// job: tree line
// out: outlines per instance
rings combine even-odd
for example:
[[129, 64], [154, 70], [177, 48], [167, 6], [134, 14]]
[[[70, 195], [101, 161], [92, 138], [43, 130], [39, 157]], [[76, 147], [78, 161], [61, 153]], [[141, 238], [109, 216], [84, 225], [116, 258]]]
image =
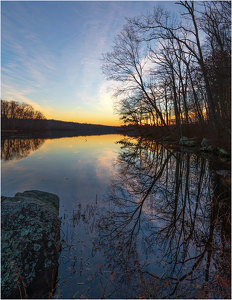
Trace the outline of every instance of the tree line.
[[46, 119], [44, 115], [39, 111], [35, 110], [32, 106], [32, 105], [22, 102], [22, 103], [12, 100], [12, 101], [1, 100], [1, 118], [4, 119], [34, 119], [41, 120]]
[[[65, 136], [90, 135], [95, 134], [118, 133], [121, 127], [113, 126], [102, 125], [92, 124], [85, 124], [74, 122], [68, 122], [56, 120], [47, 120], [45, 116], [41, 112], [34, 109], [30, 104], [17, 102], [18, 101], [11, 101], [1, 100], [1, 130], [6, 132], [11, 131], [29, 132], [53, 132], [52, 136], [63, 136], [62, 131], [70, 132], [65, 134]], [[50, 134], [48, 133], [48, 137]]]
[[176, 16], [156, 6], [153, 11], [144, 15], [127, 20], [126, 24], [115, 39], [112, 51], [103, 55], [103, 72], [108, 79], [117, 82], [115, 95], [118, 99], [116, 108], [124, 124], [161, 126], [170, 130], [170, 126], [174, 125], [179, 135], [182, 135], [182, 129], [183, 125], [197, 124], [202, 128], [208, 128], [217, 134], [223, 130], [230, 134], [231, 106], [230, 100], [231, 86], [231, 6], [229, 1], [206, 1], [202, 2], [186, 1], [180, 1], [175, 4], [180, 7], [180, 11]]

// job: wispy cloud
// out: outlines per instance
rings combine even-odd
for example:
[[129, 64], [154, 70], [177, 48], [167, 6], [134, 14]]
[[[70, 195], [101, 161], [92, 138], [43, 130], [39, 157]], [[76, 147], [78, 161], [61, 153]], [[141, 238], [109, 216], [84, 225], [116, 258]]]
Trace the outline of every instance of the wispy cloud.
[[[4, 77], [4, 72], [18, 74], [20, 68], [20, 76], [26, 81], [32, 81], [33, 86], [42, 87], [47, 82], [46, 77], [50, 75], [56, 70], [55, 63], [55, 58], [49, 50], [36, 38], [27, 43], [22, 40], [20, 40], [16, 37], [14, 37], [7, 35], [7, 31], [5, 34], [6, 36], [3, 43], [3, 79]], [[7, 47], [7, 49], [10, 53], [14, 53], [13, 62], [7, 60], [6, 53], [4, 47]]]
[[65, 2], [36, 1], [20, 2], [2, 2], [2, 97], [23, 101], [31, 104], [49, 116], [77, 121], [81, 120], [89, 122], [100, 123], [107, 119], [110, 123], [110, 118], [115, 121], [116, 117], [113, 112], [113, 101], [111, 88], [111, 83], [106, 82], [101, 71], [101, 61], [102, 53], [110, 51], [114, 37], [125, 22], [125, 17], [133, 16], [140, 13], [143, 7], [151, 6], [151, 4], [120, 2]]
[[2, 86], [2, 94], [5, 96], [1, 97], [5, 100], [15, 100], [23, 102], [30, 104], [36, 109], [41, 110], [43, 109], [38, 103], [34, 102], [29, 98], [26, 95], [32, 91], [29, 89], [16, 89], [11, 87], [13, 86], [8, 86], [7, 84], [3, 83]]

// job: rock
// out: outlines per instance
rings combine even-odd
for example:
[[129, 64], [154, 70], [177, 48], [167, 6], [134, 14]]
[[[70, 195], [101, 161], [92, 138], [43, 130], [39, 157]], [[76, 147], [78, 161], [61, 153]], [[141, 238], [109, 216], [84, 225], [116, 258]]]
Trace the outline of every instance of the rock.
[[230, 153], [225, 150], [226, 149], [220, 148], [218, 146], [217, 150], [219, 154], [219, 155], [227, 157], [230, 157]]
[[215, 153], [220, 155], [221, 157], [225, 157], [229, 158], [230, 157], [230, 153], [225, 150], [225, 149], [217, 147], [215, 147], [211, 144], [210, 143], [208, 139], [204, 138], [203, 137], [201, 144], [201, 151], [206, 152], [215, 152]]
[[1, 271], [2, 287], [2, 298], [49, 298], [55, 285], [58, 268], [58, 261], [60, 249], [60, 229], [59, 208], [59, 199], [56, 195], [39, 191], [26, 191], [23, 193], [18, 193], [13, 197], [2, 197], [1, 212], [1, 224], [2, 232], [1, 247], [2, 267]]
[[220, 157], [220, 161], [226, 164], [230, 164], [230, 157], [222, 157], [224, 156]]
[[205, 138], [203, 138], [201, 144], [201, 146], [200, 150], [204, 152], [213, 152], [217, 149], [212, 145], [211, 145], [209, 140]]
[[163, 139], [161, 140], [166, 141], [170, 141], [172, 139], [171, 136], [166, 136], [161, 138]]
[[201, 151], [208, 152], [214, 152], [216, 148], [214, 146], [210, 145], [208, 146], [201, 147]]
[[179, 152], [184, 153], [191, 153], [189, 154], [193, 153], [197, 153], [197, 151], [195, 149], [187, 147], [188, 146], [184, 147], [186, 146], [182, 146], [179, 150]]
[[210, 145], [210, 143], [208, 139], [204, 138], [203, 138], [201, 142], [201, 147], [205, 147]]
[[231, 172], [228, 170], [217, 170], [215, 171], [216, 173], [217, 174], [224, 177], [229, 176], [230, 176]]
[[183, 146], [187, 146], [191, 147], [196, 146], [196, 142], [194, 138], [188, 138], [184, 136], [183, 135], [179, 141], [179, 144]]
[[22, 193], [16, 193], [15, 197], [24, 197], [35, 198], [42, 201], [43, 203], [47, 205], [54, 210], [56, 214], [59, 214], [59, 200], [58, 196], [55, 195], [50, 193], [40, 191], [32, 190], [30, 191], [25, 191]]

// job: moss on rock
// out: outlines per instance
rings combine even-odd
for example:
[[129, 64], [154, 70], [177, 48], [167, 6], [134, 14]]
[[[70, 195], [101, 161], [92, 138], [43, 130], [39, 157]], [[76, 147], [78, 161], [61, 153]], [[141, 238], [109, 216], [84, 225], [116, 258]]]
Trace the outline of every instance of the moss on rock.
[[192, 147], [196, 146], [196, 142], [195, 138], [188, 138], [184, 136], [183, 135], [179, 141], [179, 144], [183, 146]]
[[224, 157], [230, 157], [230, 153], [225, 150], [226, 149], [221, 148], [217, 148], [217, 150], [219, 154], [220, 155]]
[[27, 191], [23, 193], [18, 193], [13, 197], [2, 197], [1, 223], [2, 233], [1, 247], [2, 267], [2, 298], [16, 298], [20, 296], [20, 292], [24, 296], [28, 295], [31, 298], [47, 298], [53, 284], [51, 284], [58, 267], [60, 231], [60, 220], [58, 215], [59, 209], [59, 198], [55, 195], [49, 193], [38, 191]]

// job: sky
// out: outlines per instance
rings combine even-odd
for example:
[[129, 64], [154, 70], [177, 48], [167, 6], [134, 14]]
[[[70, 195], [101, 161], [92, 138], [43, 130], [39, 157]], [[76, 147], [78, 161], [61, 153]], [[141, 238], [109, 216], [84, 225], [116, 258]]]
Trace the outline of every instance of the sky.
[[119, 33], [126, 21], [125, 17], [134, 17], [151, 11], [155, 4], [172, 10], [175, 2], [149, 2], [143, 1], [139, 2], [81, 1], [1, 1], [1, 16], [2, 20], [1, 29], [1, 83], [2, 87], [1, 98], [5, 100], [15, 100], [32, 104], [34, 108], [39, 110], [49, 119], [53, 119], [85, 123], [112, 125], [120, 125], [119, 116], [114, 112], [112, 90], [113, 83], [106, 80], [101, 69], [101, 63], [102, 54], [111, 50], [115, 36]]

